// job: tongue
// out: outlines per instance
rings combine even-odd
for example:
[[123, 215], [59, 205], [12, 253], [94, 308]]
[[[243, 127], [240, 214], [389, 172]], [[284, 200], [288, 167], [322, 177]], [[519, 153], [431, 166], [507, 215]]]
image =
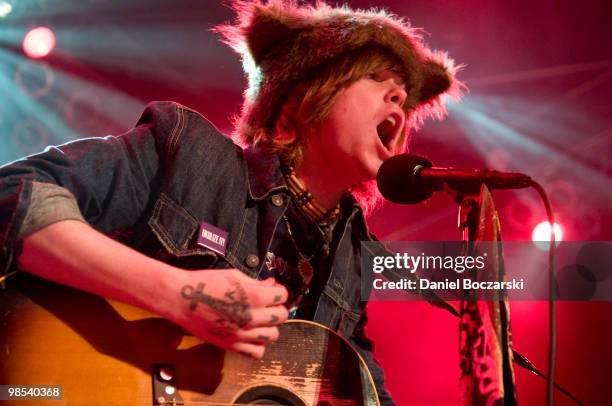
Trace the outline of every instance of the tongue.
[[385, 120], [380, 124], [377, 127], [378, 136], [386, 147], [388, 147], [388, 143], [392, 137], [393, 133], [394, 126], [389, 120]]

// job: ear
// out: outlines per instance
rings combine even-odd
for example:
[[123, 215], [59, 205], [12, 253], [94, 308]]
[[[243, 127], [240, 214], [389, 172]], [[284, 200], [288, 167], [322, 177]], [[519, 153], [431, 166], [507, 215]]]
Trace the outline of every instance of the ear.
[[255, 12], [251, 24], [245, 31], [245, 39], [251, 54], [256, 64], [258, 65], [267, 60], [275, 59], [275, 55], [282, 55], [286, 54], [290, 51], [296, 36], [299, 30], [291, 28], [282, 21], [277, 16], [265, 12], [260, 9]]
[[423, 84], [421, 90], [419, 101], [420, 103], [424, 103], [443, 93], [449, 89], [452, 83], [451, 74], [445, 66], [432, 60], [429, 60], [423, 64]]

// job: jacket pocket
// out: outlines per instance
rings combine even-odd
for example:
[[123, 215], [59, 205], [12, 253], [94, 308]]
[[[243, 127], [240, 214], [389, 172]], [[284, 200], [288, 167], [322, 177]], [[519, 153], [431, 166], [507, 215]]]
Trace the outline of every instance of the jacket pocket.
[[[161, 193], [154, 207], [152, 215], [149, 220], [148, 224], [154, 234], [170, 256], [175, 258], [184, 259], [186, 263], [194, 263], [193, 259], [186, 262], [187, 257], [197, 256], [201, 257], [196, 261], [199, 267], [206, 265], [211, 266], [216, 262], [217, 254], [211, 250], [197, 244], [197, 231], [199, 226], [197, 219], [166, 195]], [[177, 263], [169, 258], [158, 258], [167, 262]]]

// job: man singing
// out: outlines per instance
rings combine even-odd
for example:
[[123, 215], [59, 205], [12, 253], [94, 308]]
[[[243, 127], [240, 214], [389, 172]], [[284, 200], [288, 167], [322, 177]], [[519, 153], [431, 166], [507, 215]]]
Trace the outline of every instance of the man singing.
[[[394, 404], [384, 387], [382, 370], [373, 358], [371, 341], [363, 334], [366, 321], [365, 304], [360, 298], [360, 241], [372, 241], [364, 217], [380, 200], [372, 183], [383, 161], [406, 149], [409, 129], [417, 129], [425, 118], [444, 115], [442, 95], [459, 91], [452, 60], [427, 49], [418, 33], [403, 20], [383, 11], [359, 11], [317, 3], [311, 7], [273, 0], [268, 2], [235, 1], [236, 23], [217, 27], [216, 32], [241, 55], [249, 83], [232, 139], [221, 134], [201, 114], [174, 102], [156, 102], [149, 104], [135, 127], [122, 135], [76, 140], [0, 168], [0, 194], [2, 265], [5, 274], [16, 267], [53, 281], [132, 304], [164, 317], [211, 344], [258, 359], [263, 356], [266, 344], [278, 339], [278, 326], [288, 318], [310, 319], [329, 327], [348, 339], [362, 355], [372, 373], [382, 405]], [[197, 290], [208, 299], [193, 307], [185, 294]]]

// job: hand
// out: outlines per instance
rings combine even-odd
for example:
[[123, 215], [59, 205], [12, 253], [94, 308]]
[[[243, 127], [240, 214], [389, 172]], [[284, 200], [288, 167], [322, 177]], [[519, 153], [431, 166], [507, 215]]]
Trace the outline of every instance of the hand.
[[190, 333], [225, 350], [234, 351], [258, 359], [262, 358], [265, 351], [265, 345], [278, 339], [279, 331], [277, 326], [287, 320], [288, 310], [282, 305], [288, 298], [287, 289], [272, 278], [261, 281], [249, 277], [237, 269], [217, 269], [219, 270], [179, 271], [178, 283], [172, 281], [170, 291], [174, 296], [166, 303], [163, 315], [178, 324]]

